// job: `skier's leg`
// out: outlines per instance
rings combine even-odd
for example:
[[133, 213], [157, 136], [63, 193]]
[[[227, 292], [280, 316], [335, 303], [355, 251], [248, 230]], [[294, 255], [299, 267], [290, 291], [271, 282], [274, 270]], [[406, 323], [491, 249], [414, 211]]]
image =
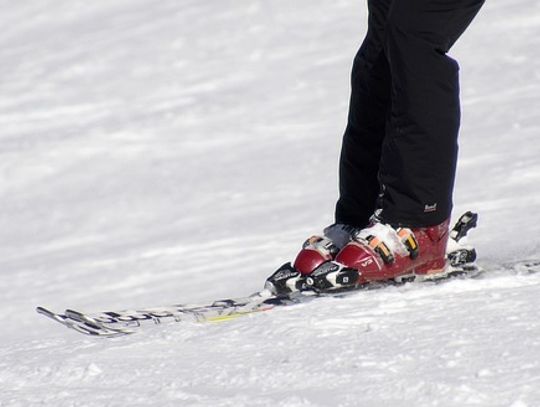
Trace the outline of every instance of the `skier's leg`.
[[[380, 220], [352, 235], [352, 241], [343, 248], [334, 259], [335, 267], [346, 267], [339, 272], [350, 268], [359, 271], [359, 283], [382, 279], [437, 278], [446, 274], [449, 270], [445, 254], [449, 233], [449, 218], [452, 207], [452, 193], [457, 155], [457, 138], [460, 118], [458, 76], [458, 64], [445, 54], [463, 32], [481, 7], [483, 0], [396, 0], [391, 5], [386, 26], [384, 51], [390, 67], [391, 85], [390, 113], [385, 124], [386, 135], [382, 147], [379, 175], [382, 192], [380, 202], [382, 211], [377, 213]], [[316, 270], [312, 274], [319, 276], [322, 271]], [[329, 277], [335, 269], [329, 268]]]
[[458, 73], [458, 64], [446, 54], [455, 41], [459, 38], [481, 7], [483, 0], [447, 0], [443, 1], [423, 0], [401, 0], [393, 3], [389, 12], [386, 30], [385, 52], [389, 62], [392, 81], [391, 113], [386, 124], [386, 134], [381, 158], [380, 181], [383, 193], [381, 218], [386, 223], [411, 227], [422, 227], [440, 224], [450, 216], [452, 205], [452, 195], [457, 157], [457, 139], [460, 120]]
[[390, 72], [384, 51], [385, 27], [391, 0], [372, 0], [368, 2], [369, 12], [368, 33], [354, 60], [351, 82], [352, 87], [347, 125], [343, 139], [339, 170], [340, 184], [340, 196], [336, 208], [336, 223], [362, 227], [366, 226], [370, 217], [374, 212], [376, 200], [380, 190], [378, 176], [382, 142], [385, 134], [385, 122], [390, 100]]

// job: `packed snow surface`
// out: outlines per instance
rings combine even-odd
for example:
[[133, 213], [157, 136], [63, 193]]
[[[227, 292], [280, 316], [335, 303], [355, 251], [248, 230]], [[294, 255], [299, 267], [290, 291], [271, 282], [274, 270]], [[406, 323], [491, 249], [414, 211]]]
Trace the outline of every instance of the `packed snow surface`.
[[[347, 406], [488, 406], [529, 407], [540, 406], [540, 276], [495, 272], [477, 280], [456, 280], [441, 284], [413, 284], [314, 302], [218, 324], [176, 324], [153, 328], [125, 338], [101, 340], [84, 337], [34, 313], [35, 306], [90, 311], [208, 301], [246, 295], [260, 289], [267, 274], [294, 256], [303, 239], [330, 223], [337, 194], [337, 163], [348, 104], [350, 64], [366, 30], [366, 5], [360, 0], [164, 0], [32, 0], [2, 2], [0, 50], [0, 305], [1, 309], [0, 406]], [[540, 30], [540, 3], [536, 0], [490, 0], [451, 53], [461, 63], [463, 117], [455, 215], [469, 208], [480, 213], [480, 228], [471, 235], [485, 267], [521, 258], [540, 258]]]

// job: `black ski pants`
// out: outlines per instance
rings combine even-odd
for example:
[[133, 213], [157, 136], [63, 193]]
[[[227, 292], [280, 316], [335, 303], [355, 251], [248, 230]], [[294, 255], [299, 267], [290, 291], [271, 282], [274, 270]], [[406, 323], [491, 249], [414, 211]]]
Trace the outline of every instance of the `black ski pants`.
[[344, 134], [340, 163], [340, 196], [336, 208], [336, 222], [361, 227], [366, 226], [371, 215], [380, 208], [379, 217], [385, 222], [396, 226], [423, 227], [439, 224], [450, 217], [458, 149], [457, 142], [460, 118], [458, 63], [446, 54], [471, 22], [485, 0], [368, 0], [369, 16], [367, 35], [354, 60], [352, 75], [352, 89], [347, 126]]

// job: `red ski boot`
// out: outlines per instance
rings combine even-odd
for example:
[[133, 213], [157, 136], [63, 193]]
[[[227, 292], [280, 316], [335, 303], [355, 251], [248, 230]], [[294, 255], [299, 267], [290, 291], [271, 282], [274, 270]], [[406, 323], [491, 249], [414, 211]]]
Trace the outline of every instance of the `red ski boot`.
[[[324, 236], [313, 236], [305, 242], [293, 265], [286, 263], [267, 279], [266, 286], [274, 295], [286, 295], [295, 291], [314, 290], [320, 292], [354, 288], [371, 282], [388, 280], [405, 281], [416, 279], [438, 279], [467, 272], [476, 269], [473, 264], [477, 256], [474, 248], [461, 245], [460, 240], [467, 235], [468, 231], [476, 226], [478, 216], [474, 213], [468, 212], [461, 216], [450, 233], [448, 220], [436, 226], [421, 228], [395, 228], [374, 220], [371, 226], [361, 230], [338, 224], [326, 228]], [[449, 236], [453, 247], [446, 253]]]
[[[342, 224], [333, 224], [324, 229], [324, 236], [312, 236], [304, 242], [302, 249], [297, 256], [293, 266], [289, 262], [283, 265], [266, 280], [265, 287], [276, 295], [285, 295], [295, 291], [301, 291], [307, 289], [318, 289], [322, 290], [338, 288], [344, 283], [355, 284], [358, 279], [358, 272], [352, 269], [344, 273], [340, 273], [343, 265], [338, 265], [332, 261], [343, 247], [350, 242], [352, 233], [358, 230], [353, 227]], [[321, 281], [314, 286], [313, 281], [305, 277], [314, 273], [319, 276]]]
[[409, 278], [421, 278], [426, 279], [443, 275], [446, 271], [446, 250], [449, 234], [449, 219], [436, 226], [420, 228], [397, 228], [381, 223], [376, 223], [360, 231], [353, 236], [353, 240], [343, 248], [335, 258], [335, 262], [339, 263], [348, 268], [353, 268], [359, 272], [358, 284], [374, 281], [389, 280], [393, 279], [399, 281]]

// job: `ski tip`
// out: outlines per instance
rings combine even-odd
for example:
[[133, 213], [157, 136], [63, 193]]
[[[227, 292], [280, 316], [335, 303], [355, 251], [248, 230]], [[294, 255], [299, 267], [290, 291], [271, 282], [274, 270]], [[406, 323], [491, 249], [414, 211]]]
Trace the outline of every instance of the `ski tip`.
[[40, 306], [39, 305], [36, 309], [37, 313], [45, 316], [46, 317], [66, 325], [66, 316], [62, 314], [57, 313]]
[[55, 314], [55, 313], [43, 307], [39, 306], [38, 305], [35, 309], [38, 314], [40, 314], [48, 316], [54, 316]]

